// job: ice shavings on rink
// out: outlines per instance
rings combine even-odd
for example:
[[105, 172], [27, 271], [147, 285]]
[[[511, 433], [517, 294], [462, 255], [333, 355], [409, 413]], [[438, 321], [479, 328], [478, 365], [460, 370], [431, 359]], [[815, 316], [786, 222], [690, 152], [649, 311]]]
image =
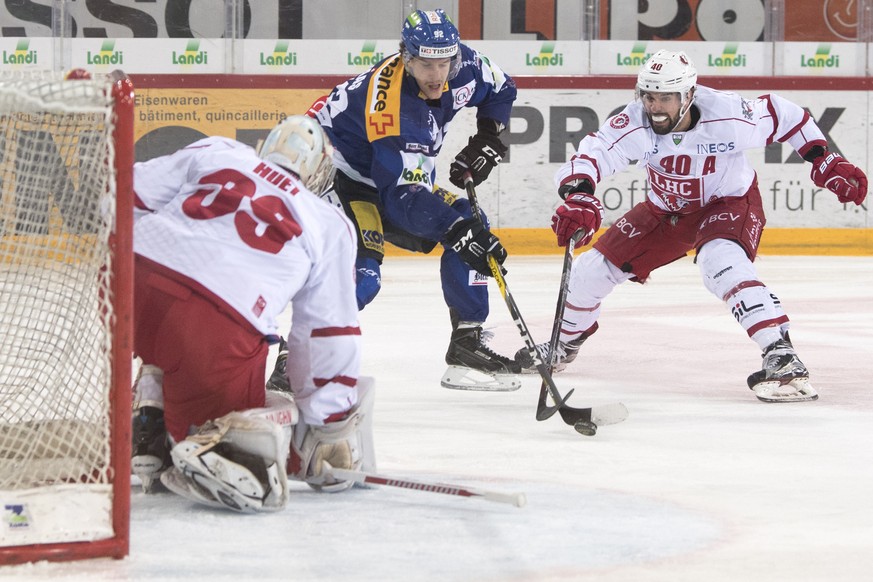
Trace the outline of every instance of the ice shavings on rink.
[[[376, 376], [375, 437], [380, 474], [527, 495], [526, 507], [386, 487], [327, 496], [297, 484], [287, 509], [279, 514], [244, 516], [198, 507], [180, 498], [132, 493], [131, 555], [126, 559], [0, 568], [3, 580], [161, 581], [190, 580], [458, 581], [737, 582], [855, 581], [867, 579], [873, 567], [870, 486], [873, 481], [873, 393], [870, 388], [873, 341], [873, 258], [763, 256], [755, 263], [763, 280], [779, 295], [792, 321], [792, 338], [821, 396], [818, 402], [791, 404], [762, 404], [745, 385], [745, 377], [760, 364], [760, 354], [721, 302], [705, 291], [690, 257], [655, 272], [649, 285], [625, 284], [604, 302], [600, 331], [584, 345], [578, 359], [554, 379], [561, 390], [576, 389], [569, 402], [577, 407], [623, 401], [631, 413], [624, 423], [602, 427], [594, 437], [583, 437], [556, 418], [537, 423], [534, 417], [540, 378], [525, 376], [521, 389], [506, 394], [451, 391], [439, 386], [451, 326], [439, 289], [438, 261], [430, 258], [386, 258], [381, 296], [361, 313], [365, 374]], [[548, 338], [560, 270], [560, 257], [509, 257], [507, 282], [536, 341]], [[509, 355], [522, 346], [517, 331], [495, 287], [487, 326], [494, 334], [492, 348]]]

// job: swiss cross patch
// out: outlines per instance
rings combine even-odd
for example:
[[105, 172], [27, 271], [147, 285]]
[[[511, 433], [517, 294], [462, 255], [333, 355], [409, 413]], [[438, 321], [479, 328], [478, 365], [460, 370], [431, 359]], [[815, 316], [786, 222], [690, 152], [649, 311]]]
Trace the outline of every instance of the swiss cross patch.
[[252, 309], [253, 312], [256, 317], [260, 317], [264, 310], [266, 306], [267, 302], [263, 297], [259, 295]]
[[628, 116], [622, 112], [621, 114], [614, 116], [610, 121], [610, 126], [615, 129], [622, 129], [629, 125], [630, 121]]

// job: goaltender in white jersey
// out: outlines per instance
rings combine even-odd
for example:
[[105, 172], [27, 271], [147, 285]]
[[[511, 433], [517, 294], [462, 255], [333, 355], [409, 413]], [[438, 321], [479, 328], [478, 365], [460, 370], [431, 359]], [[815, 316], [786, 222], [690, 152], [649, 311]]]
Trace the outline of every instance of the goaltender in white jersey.
[[[284, 506], [287, 498], [286, 471], [321, 490], [346, 490], [353, 482], [332, 480], [322, 469], [324, 460], [338, 468], [357, 469], [374, 463], [368, 418], [372, 403], [369, 379], [359, 379], [360, 343], [354, 274], [357, 241], [351, 224], [341, 211], [317, 197], [332, 179], [331, 145], [318, 124], [307, 116], [293, 116], [273, 129], [258, 151], [236, 141], [219, 137], [205, 138], [173, 154], [134, 165], [134, 185], [136, 193], [134, 351], [144, 362], [135, 387], [132, 467], [149, 492], [159, 479], [167, 488], [197, 501], [242, 511], [275, 510]], [[286, 366], [291, 394], [266, 392], [264, 385], [268, 346], [279, 341], [278, 317], [290, 304], [293, 308]]]
[[[575, 234], [583, 245], [591, 240], [602, 221], [602, 207], [595, 195], [595, 185], [638, 160], [646, 169], [649, 186], [646, 199], [615, 222], [573, 265], [559, 344], [553, 362], [559, 370], [575, 359], [581, 344], [597, 330], [602, 301], [618, 284], [631, 280], [644, 283], [652, 271], [695, 250], [705, 287], [728, 306], [732, 314], [763, 353], [763, 368], [749, 376], [747, 383], [759, 399], [770, 402], [813, 401], [817, 396], [788, 336], [789, 319], [776, 295], [760, 280], [753, 265], [765, 220], [756, 174], [744, 151], [785, 141], [812, 165], [811, 178], [816, 185], [833, 191], [842, 203], [862, 204], [868, 188], [865, 173], [829, 149], [825, 137], [807, 110], [773, 93], [750, 100], [734, 94], [697, 85], [697, 73], [685, 53], [660, 50], [644, 64], [637, 78], [637, 99], [580, 142], [576, 153], [556, 174], [556, 184], [564, 201], [551, 220], [560, 246], [565, 246]], [[525, 368], [533, 364], [524, 349], [515, 356]]]

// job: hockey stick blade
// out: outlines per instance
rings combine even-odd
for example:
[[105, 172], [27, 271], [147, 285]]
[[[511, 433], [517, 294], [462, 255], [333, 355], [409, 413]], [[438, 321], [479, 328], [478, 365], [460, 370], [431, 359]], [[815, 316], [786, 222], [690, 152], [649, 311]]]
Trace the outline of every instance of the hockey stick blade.
[[426, 492], [437, 493], [470, 498], [479, 498], [489, 501], [509, 504], [520, 508], [526, 504], [526, 496], [522, 493], [504, 493], [438, 483], [430, 483], [419, 481], [386, 476], [367, 472], [335, 468], [324, 462], [324, 473], [337, 480], [388, 486]]
[[598, 426], [602, 426], [620, 423], [627, 419], [629, 413], [625, 405], [619, 402], [595, 406], [588, 408], [580, 409], [565, 406], [559, 409], [559, 413], [566, 424], [573, 426], [579, 433], [586, 434], [582, 429], [589, 428], [592, 424], [594, 433], [587, 435], [592, 437]]
[[[599, 425], [606, 425], [618, 423], [626, 419], [628, 415], [627, 409], [622, 403], [617, 403], [585, 408], [574, 408], [562, 403], [551, 407], [547, 406], [546, 401], [549, 392], [547, 384], [543, 382], [541, 388], [537, 411], [538, 419], [541, 415], [546, 418], [557, 411], [565, 423], [573, 427], [578, 432], [586, 436], [594, 436]], [[580, 230], [572, 235], [565, 250], [559, 289], [549, 346], [548, 359], [550, 363], [560, 340], [560, 335], [574, 253], [576, 245], [585, 233]]]

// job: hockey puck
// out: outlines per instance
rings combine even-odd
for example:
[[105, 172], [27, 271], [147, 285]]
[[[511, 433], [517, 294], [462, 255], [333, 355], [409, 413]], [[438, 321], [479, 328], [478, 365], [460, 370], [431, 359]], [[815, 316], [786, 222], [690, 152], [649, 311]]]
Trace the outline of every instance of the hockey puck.
[[597, 425], [594, 423], [589, 421], [579, 420], [574, 425], [574, 429], [579, 433], [586, 436], [594, 436], [597, 431]]

